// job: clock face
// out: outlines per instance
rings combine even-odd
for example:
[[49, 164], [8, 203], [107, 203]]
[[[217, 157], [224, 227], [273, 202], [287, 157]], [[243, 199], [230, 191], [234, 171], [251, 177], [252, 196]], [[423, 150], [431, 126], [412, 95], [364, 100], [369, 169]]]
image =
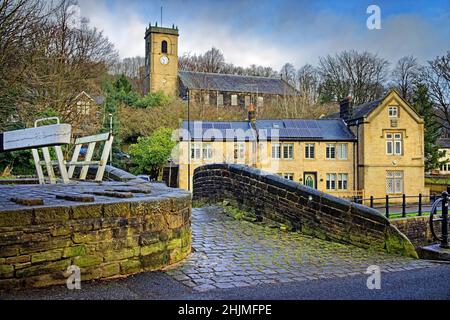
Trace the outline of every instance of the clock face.
[[167, 56], [161, 56], [160, 61], [160, 63], [164, 65], [168, 64], [169, 60]]

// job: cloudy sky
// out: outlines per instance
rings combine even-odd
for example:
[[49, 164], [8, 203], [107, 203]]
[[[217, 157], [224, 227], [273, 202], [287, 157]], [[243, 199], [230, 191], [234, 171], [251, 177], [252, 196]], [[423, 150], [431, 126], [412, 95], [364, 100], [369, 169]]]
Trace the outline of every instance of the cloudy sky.
[[[333, 53], [346, 49], [368, 50], [394, 62], [400, 57], [412, 54], [422, 62], [444, 53], [450, 49], [450, 0], [416, 0], [412, 1], [400, 0], [336, 0], [332, 1], [318, 0], [310, 1], [264, 0], [87, 0], [78, 0], [82, 15], [88, 18], [93, 25], [103, 30], [106, 35], [115, 45], [121, 57], [144, 56], [144, 35], [146, 26], [151, 22], [160, 24], [160, 8], [163, 4], [163, 26], [178, 25], [180, 31], [179, 46], [179, 53], [202, 53], [214, 46], [223, 52], [227, 61], [242, 66], [256, 64], [273, 67], [278, 70], [284, 63], [289, 62], [299, 67], [306, 63], [316, 64], [319, 56]], [[369, 30], [365, 24], [370, 15], [366, 11], [370, 4], [377, 4], [381, 10], [381, 30]]]

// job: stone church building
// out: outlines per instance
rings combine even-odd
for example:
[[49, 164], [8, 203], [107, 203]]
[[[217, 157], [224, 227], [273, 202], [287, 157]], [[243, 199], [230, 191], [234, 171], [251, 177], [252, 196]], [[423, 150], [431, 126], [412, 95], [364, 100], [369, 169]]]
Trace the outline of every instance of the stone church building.
[[168, 28], [149, 25], [145, 33], [145, 51], [146, 55], [145, 64], [145, 93], [162, 91], [169, 96], [179, 96], [186, 100], [189, 96], [190, 101], [216, 107], [228, 106], [247, 107], [252, 103], [258, 107], [278, 102], [282, 99], [296, 95], [297, 91], [283, 79], [279, 78], [260, 77], [186, 71], [178, 70], [178, 41], [179, 31], [177, 27]]

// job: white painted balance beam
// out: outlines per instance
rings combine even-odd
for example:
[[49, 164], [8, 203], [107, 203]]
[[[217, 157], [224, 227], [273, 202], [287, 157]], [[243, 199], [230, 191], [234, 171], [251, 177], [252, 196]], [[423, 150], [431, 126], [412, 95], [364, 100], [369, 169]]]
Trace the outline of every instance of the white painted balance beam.
[[5, 133], [0, 133], [0, 152], [29, 149], [34, 148], [32, 149], [44, 147], [66, 145], [71, 143], [71, 124], [55, 124], [38, 127], [30, 128], [4, 132]]

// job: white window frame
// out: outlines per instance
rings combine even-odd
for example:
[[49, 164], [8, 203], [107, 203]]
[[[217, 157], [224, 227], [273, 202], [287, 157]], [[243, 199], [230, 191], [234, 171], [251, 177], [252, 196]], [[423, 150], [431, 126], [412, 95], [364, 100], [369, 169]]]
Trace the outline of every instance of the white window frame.
[[219, 93], [217, 95], [217, 106], [220, 107], [224, 106], [224, 102], [223, 98], [224, 100], [223, 94]]
[[339, 173], [337, 176], [337, 189], [340, 190], [348, 190], [348, 173]]
[[294, 181], [294, 173], [283, 173], [282, 176], [284, 179], [288, 179], [289, 180]]
[[271, 148], [271, 158], [274, 159], [281, 159], [281, 153], [282, 149], [281, 148], [281, 144], [277, 143], [272, 143]]
[[245, 143], [243, 142], [236, 142], [234, 143], [233, 156], [234, 160], [245, 160]]
[[207, 91], [206, 93], [203, 93], [203, 99], [204, 105], [209, 106], [210, 104], [210, 95]]
[[[326, 159], [329, 160], [335, 160], [336, 158], [336, 144], [326, 144]], [[334, 157], [331, 157], [332, 153], [331, 150], [333, 150], [333, 153]]]
[[[287, 144], [282, 144], [282, 158], [285, 159], [290, 160], [294, 159], [294, 144], [292, 143], [285, 143]], [[287, 150], [287, 155], [286, 157], [285, 150]]]
[[396, 156], [403, 155], [403, 141], [402, 137], [403, 137], [402, 133], [395, 132], [397, 133], [386, 133], [386, 155], [394, 155]]
[[386, 193], [389, 194], [403, 194], [404, 186], [404, 172], [402, 171], [387, 171], [386, 174]]
[[336, 180], [337, 180], [337, 176], [336, 173], [327, 173], [326, 176], [326, 190], [336, 190], [337, 185]]
[[202, 146], [202, 159], [205, 160], [211, 160], [213, 157], [213, 148], [211, 143], [203, 143]]
[[238, 98], [237, 94], [232, 94], [231, 97], [231, 106], [237, 106], [238, 104]]
[[347, 160], [348, 158], [348, 144], [344, 143], [346, 144], [338, 144], [337, 147], [337, 156], [339, 160]]
[[264, 97], [260, 96], [258, 97], [257, 98], [257, 106], [258, 108], [262, 108], [264, 105]]
[[305, 144], [305, 159], [315, 159], [315, 144], [313, 143], [309, 143]]
[[202, 155], [202, 148], [201, 143], [191, 143], [190, 149], [191, 147], [190, 154], [191, 159], [196, 160], [200, 160]]
[[398, 107], [396, 106], [389, 106], [388, 108], [388, 112], [389, 118], [398, 118]]

